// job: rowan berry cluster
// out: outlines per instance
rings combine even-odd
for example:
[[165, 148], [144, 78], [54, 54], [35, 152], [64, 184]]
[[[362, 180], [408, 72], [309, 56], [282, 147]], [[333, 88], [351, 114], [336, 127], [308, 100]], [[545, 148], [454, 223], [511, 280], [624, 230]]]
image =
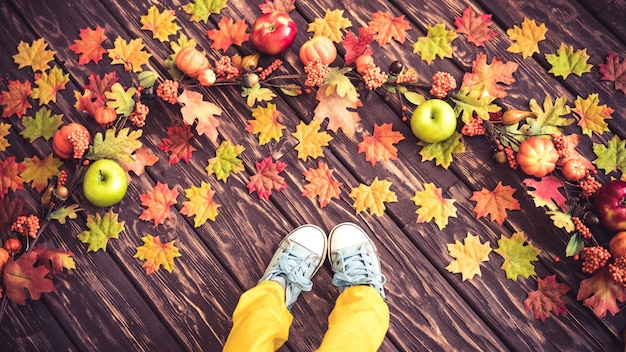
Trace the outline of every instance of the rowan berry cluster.
[[378, 88], [382, 86], [383, 84], [387, 82], [388, 77], [386, 73], [381, 71], [380, 67], [376, 66], [374, 63], [370, 63], [364, 71], [362, 75], [362, 78], [366, 88], [369, 90], [373, 90]]
[[580, 233], [582, 237], [586, 239], [590, 239], [592, 236], [592, 234], [590, 230], [578, 216], [572, 216], [572, 222], [574, 223], [576, 231]]
[[321, 86], [325, 80], [330, 70], [329, 66], [321, 63], [321, 59], [317, 58], [318, 59], [308, 62], [304, 69], [307, 74], [307, 78], [304, 83], [305, 86]]
[[68, 139], [71, 144], [73, 148], [73, 157], [76, 159], [80, 159], [88, 148], [90, 140], [89, 132], [83, 129], [79, 129], [72, 132], [68, 135]]
[[461, 132], [463, 135], [470, 136], [485, 135], [485, 128], [483, 123], [483, 119], [481, 117], [474, 115], [471, 120], [469, 124], [466, 124], [462, 127]]
[[266, 79], [268, 76], [281, 66], [283, 62], [279, 59], [275, 59], [268, 67], [264, 69], [259, 72], [259, 79], [262, 80]]
[[140, 128], [144, 126], [145, 126], [145, 122], [147, 117], [147, 115], [149, 112], [149, 107], [141, 102], [137, 101], [135, 105], [133, 112], [129, 115], [129, 119], [133, 125]]
[[178, 82], [171, 80], [166, 80], [159, 84], [156, 92], [158, 97], [167, 102], [171, 104], [176, 104], [179, 95], [178, 90], [179, 86]]
[[614, 258], [613, 263], [608, 266], [609, 273], [614, 282], [621, 285], [626, 287], [626, 255], [618, 258]]
[[227, 80], [233, 79], [240, 74], [239, 69], [233, 65], [231, 57], [227, 56], [222, 56], [219, 60], [215, 61], [214, 66], [214, 71], [217, 77], [222, 77]]
[[608, 250], [601, 246], [584, 247], [579, 255], [582, 260], [582, 271], [586, 273], [592, 274], [601, 268], [605, 266], [608, 261], [611, 257], [611, 255]]
[[570, 154], [569, 151], [569, 145], [567, 141], [563, 135], [554, 133], [550, 135], [554, 146], [557, 151], [560, 158], [568, 158]]
[[32, 238], [36, 237], [39, 230], [40, 226], [39, 218], [37, 216], [33, 215], [26, 216], [22, 215], [23, 216], [18, 216], [11, 226], [11, 231], [17, 232], [24, 236], [28, 236]]
[[586, 199], [590, 198], [599, 190], [602, 185], [595, 178], [590, 172], [585, 177], [578, 181], [581, 189], [581, 196]]
[[430, 94], [440, 99], [446, 98], [448, 91], [456, 88], [457, 84], [455, 79], [449, 72], [438, 71], [433, 75], [432, 80], [432, 86], [430, 90]]
[[406, 72], [402, 73], [397, 76], [396, 75], [395, 82], [396, 84], [413, 83], [417, 82], [419, 78], [417, 72], [411, 70]]

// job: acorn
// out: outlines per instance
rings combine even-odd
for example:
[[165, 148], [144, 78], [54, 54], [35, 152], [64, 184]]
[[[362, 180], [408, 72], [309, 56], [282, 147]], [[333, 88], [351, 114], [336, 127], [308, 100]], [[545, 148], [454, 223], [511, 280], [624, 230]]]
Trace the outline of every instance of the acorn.
[[402, 71], [404, 67], [404, 66], [400, 61], [396, 60], [397, 61], [394, 61], [390, 64], [388, 69], [391, 74], [395, 75], [399, 75]]
[[245, 87], [249, 88], [255, 85], [259, 82], [259, 76], [255, 73], [247, 73], [243, 78], [243, 82], [242, 82], [244, 86]]
[[506, 163], [508, 161], [507, 158], [506, 154], [503, 150], [499, 150], [493, 153], [493, 158], [497, 163], [502, 164]]

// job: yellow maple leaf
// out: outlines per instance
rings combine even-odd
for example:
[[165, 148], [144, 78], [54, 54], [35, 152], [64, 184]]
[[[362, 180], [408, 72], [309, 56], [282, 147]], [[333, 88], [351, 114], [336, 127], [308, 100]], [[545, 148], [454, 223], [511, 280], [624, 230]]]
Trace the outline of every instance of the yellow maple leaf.
[[215, 202], [213, 199], [215, 192], [211, 187], [209, 183], [203, 181], [199, 187], [193, 186], [188, 189], [185, 189], [185, 195], [189, 200], [182, 203], [183, 207], [180, 211], [181, 214], [186, 215], [190, 217], [195, 216], [194, 221], [194, 227], [202, 226], [207, 220], [215, 221], [215, 219], [218, 214], [217, 210], [221, 205]]
[[357, 214], [369, 208], [370, 215], [382, 216], [386, 208], [384, 202], [397, 202], [397, 197], [395, 193], [389, 189], [392, 183], [386, 180], [379, 180], [377, 176], [370, 185], [361, 184], [356, 188], [352, 188], [351, 193], [348, 195], [356, 200], [353, 205]]
[[463, 281], [470, 279], [477, 275], [481, 276], [480, 264], [484, 261], [489, 261], [488, 255], [492, 250], [488, 241], [482, 244], [477, 236], [472, 235], [468, 232], [463, 242], [456, 240], [455, 243], [446, 244], [451, 257], [455, 258], [445, 269], [452, 273], [461, 273]]
[[114, 40], [114, 48], [108, 50], [108, 57], [112, 60], [111, 64], [117, 64], [128, 65], [132, 72], [140, 72], [144, 70], [140, 66], [147, 64], [149, 59], [152, 55], [144, 50], [144, 44], [141, 38], [132, 39], [128, 42], [119, 36]]
[[141, 30], [149, 30], [153, 32], [153, 38], [163, 42], [167, 41], [170, 35], [175, 35], [180, 28], [177, 24], [172, 22], [176, 19], [174, 10], [164, 10], [163, 12], [159, 12], [155, 4], [148, 9], [147, 15], [140, 16], [140, 22], [142, 25]]
[[174, 259], [181, 256], [178, 248], [174, 246], [174, 240], [166, 243], [162, 243], [159, 237], [155, 237], [149, 234], [141, 238], [144, 244], [141, 246], [137, 247], [137, 253], [132, 257], [141, 260], [145, 260], [145, 263], [141, 266], [146, 269], [146, 275], [152, 274], [162, 266], [166, 270], [171, 273], [175, 267]]
[[44, 71], [49, 68], [48, 62], [53, 61], [56, 51], [46, 49], [48, 45], [43, 38], [39, 38], [30, 45], [22, 41], [18, 45], [18, 53], [13, 56], [14, 62], [18, 65], [18, 69], [29, 66], [31, 66], [34, 72], [40, 71]]
[[416, 191], [414, 196], [410, 199], [419, 207], [416, 211], [418, 223], [424, 223], [433, 220], [441, 230], [447, 226], [449, 217], [457, 217], [457, 209], [454, 205], [455, 199], [447, 199], [443, 197], [441, 188], [437, 188], [433, 183], [428, 183], [423, 185], [425, 190], [421, 191]]
[[534, 53], [539, 53], [540, 51], [538, 46], [538, 42], [546, 39], [544, 35], [548, 32], [544, 23], [537, 25], [535, 21], [527, 18], [525, 18], [520, 27], [516, 26], [507, 30], [506, 32], [513, 42], [506, 50], [513, 53], [521, 53], [524, 59], [531, 56]]
[[295, 148], [298, 152], [298, 158], [305, 161], [310, 157], [314, 159], [323, 155], [323, 147], [329, 146], [328, 142], [334, 138], [327, 133], [319, 131], [321, 123], [319, 120], [312, 120], [308, 125], [301, 121], [297, 127], [296, 125], [296, 131], [292, 134], [299, 142]]
[[312, 24], [311, 22], [308, 26], [307, 32], [313, 32], [313, 36], [325, 36], [338, 43], [343, 41], [343, 36], [342, 30], [351, 27], [353, 23], [348, 19], [343, 17], [344, 10], [331, 10], [327, 9], [324, 18], [316, 18]]
[[65, 89], [66, 82], [69, 82], [69, 74], [63, 74], [63, 70], [55, 65], [50, 71], [35, 75], [35, 83], [38, 87], [33, 88], [30, 97], [34, 99], [39, 99], [39, 105], [44, 105], [52, 101], [56, 103], [56, 95], [58, 91]]
[[248, 120], [248, 124], [245, 129], [245, 130], [255, 134], [259, 133], [259, 144], [264, 145], [272, 139], [278, 142], [281, 136], [282, 138], [282, 130], [286, 127], [278, 122], [278, 117], [282, 114], [276, 110], [276, 105], [268, 102], [267, 107], [259, 106], [251, 109], [254, 120]]
[[599, 105], [599, 98], [597, 93], [589, 94], [587, 98], [583, 99], [579, 95], [575, 101], [575, 107], [570, 110], [577, 114], [580, 118], [577, 125], [582, 128], [582, 132], [590, 137], [594, 131], [599, 134], [609, 131], [607, 120], [612, 118], [611, 114], [615, 111], [606, 105]]
[[20, 175], [25, 183], [32, 181], [32, 187], [41, 192], [47, 185], [49, 180], [52, 176], [60, 174], [59, 169], [64, 162], [50, 154], [42, 160], [35, 156], [31, 158], [25, 158], [23, 162], [27, 167]]
[[0, 152], [5, 151], [10, 145], [8, 138], [7, 138], [10, 133], [10, 129], [11, 125], [6, 123], [0, 123]]

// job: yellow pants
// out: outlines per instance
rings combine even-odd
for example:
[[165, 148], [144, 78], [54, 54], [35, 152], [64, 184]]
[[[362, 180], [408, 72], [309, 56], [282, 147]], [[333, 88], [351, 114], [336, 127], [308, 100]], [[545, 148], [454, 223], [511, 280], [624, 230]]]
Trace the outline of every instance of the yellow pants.
[[[234, 351], [238, 352], [253, 351], [277, 351], [287, 340], [293, 317], [286, 306], [284, 288], [279, 284], [273, 281], [264, 281], [242, 294], [233, 315], [233, 326], [222, 351]], [[376, 351], [381, 345], [389, 326], [389, 310], [387, 304], [376, 290], [368, 286], [354, 286], [345, 290], [338, 298], [335, 306], [328, 319], [328, 329], [318, 351]]]

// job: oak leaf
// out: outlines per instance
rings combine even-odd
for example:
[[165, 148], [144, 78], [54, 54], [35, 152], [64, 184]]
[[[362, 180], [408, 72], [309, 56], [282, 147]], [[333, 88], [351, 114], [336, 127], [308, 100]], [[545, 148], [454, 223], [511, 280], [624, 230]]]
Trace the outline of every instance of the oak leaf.
[[106, 102], [106, 106], [110, 108], [115, 109], [116, 113], [128, 117], [134, 111], [135, 103], [136, 103], [134, 97], [135, 97], [136, 89], [135, 87], [129, 87], [126, 91], [123, 87], [118, 81], [111, 86], [111, 91], [105, 92]]
[[50, 154], [42, 160], [40, 159], [36, 155], [30, 158], [25, 158], [23, 162], [26, 168], [20, 175], [24, 183], [28, 183], [32, 181], [32, 187], [39, 192], [42, 192], [47, 185], [49, 179], [56, 175], [60, 174], [59, 168], [63, 165], [63, 161], [57, 158], [52, 154]]
[[149, 275], [157, 271], [161, 266], [170, 273], [174, 270], [174, 259], [181, 256], [178, 248], [174, 245], [175, 241], [171, 241], [166, 243], [162, 243], [159, 237], [155, 237], [149, 234], [143, 237], [142, 236], [143, 245], [137, 247], [137, 253], [132, 257], [141, 260], [145, 260], [145, 263], [141, 267], [146, 269], [146, 275]]
[[357, 214], [368, 209], [370, 214], [373, 215], [382, 216], [386, 208], [384, 202], [397, 202], [397, 198], [396, 193], [390, 190], [392, 183], [386, 180], [380, 180], [376, 176], [370, 185], [361, 184], [357, 187], [352, 189], [349, 195], [350, 197], [355, 199], [353, 206], [355, 209]]
[[151, 149], [144, 146], [139, 148], [131, 155], [132, 161], [120, 161], [120, 163], [123, 168], [129, 176], [130, 171], [133, 171], [135, 175], [139, 176], [143, 174], [147, 166], [153, 166], [159, 159], [159, 157], [155, 155]]
[[527, 311], [532, 309], [534, 314], [534, 318], [539, 319], [543, 322], [550, 316], [550, 312], [556, 315], [562, 314], [566, 314], [567, 311], [565, 301], [562, 300], [561, 296], [565, 295], [570, 289], [567, 285], [556, 281], [556, 275], [548, 275], [544, 279], [538, 278], [538, 289], [528, 293], [528, 297], [524, 300], [525, 310]]
[[247, 103], [248, 107], [253, 107], [257, 102], [270, 101], [277, 95], [270, 89], [262, 87], [259, 83], [257, 83], [251, 87], [244, 87], [241, 94], [243, 98], [247, 98]]
[[18, 53], [13, 56], [14, 62], [18, 65], [18, 69], [30, 66], [34, 72], [40, 71], [44, 71], [49, 68], [48, 63], [54, 59], [55, 51], [47, 49], [48, 44], [46, 43], [44, 38], [39, 38], [30, 45], [22, 41], [17, 45]]
[[16, 303], [20, 305], [25, 305], [27, 297], [33, 300], [39, 300], [43, 293], [55, 292], [55, 287], [50, 275], [50, 270], [44, 266], [39, 265], [35, 265], [38, 259], [38, 254], [35, 252], [30, 252], [22, 255], [16, 260], [10, 257], [4, 268], [3, 280], [4, 288], [3, 294]]
[[626, 174], [626, 140], [621, 140], [616, 134], [608, 141], [606, 146], [601, 143], [593, 143], [593, 151], [597, 158], [593, 162], [598, 168], [604, 170], [605, 174], [609, 174], [614, 171], [618, 171], [622, 174]]
[[14, 114], [20, 119], [25, 114], [28, 109], [32, 107], [28, 99], [32, 91], [30, 81], [26, 80], [23, 83], [17, 80], [9, 80], [8, 85], [8, 91], [2, 91], [2, 95], [0, 97], [0, 105], [5, 106], [2, 113], [2, 117], [5, 118], [9, 117]]
[[66, 83], [69, 82], [69, 74], [63, 74], [63, 70], [55, 65], [54, 67], [47, 72], [39, 73], [35, 74], [35, 79], [34, 84], [38, 86], [33, 88], [30, 97], [34, 99], [39, 99], [39, 105], [47, 104], [51, 101], [56, 102], [57, 91], [65, 89]]
[[222, 50], [225, 52], [232, 45], [241, 46], [244, 42], [249, 41], [250, 33], [246, 33], [248, 26], [243, 18], [235, 22], [231, 18], [221, 17], [217, 27], [220, 29], [211, 29], [206, 32], [209, 39], [214, 40], [210, 47], [216, 50]]
[[89, 244], [88, 248], [88, 252], [101, 250], [106, 251], [106, 247], [109, 239], [117, 239], [119, 235], [124, 229], [125, 221], [118, 221], [118, 214], [113, 212], [112, 207], [102, 216], [98, 213], [94, 214], [88, 214], [86, 225], [89, 229], [84, 231], [76, 237], [83, 243]]
[[490, 216], [491, 221], [495, 221], [501, 226], [507, 216], [506, 210], [520, 210], [520, 204], [513, 196], [516, 190], [509, 186], [503, 186], [501, 181], [498, 183], [492, 192], [483, 187], [480, 191], [474, 191], [470, 200], [477, 203], [473, 210], [477, 213], [477, 219], [484, 217]]
[[142, 25], [141, 29], [152, 31], [153, 39], [157, 39], [162, 42], [167, 41], [170, 35], [175, 35], [181, 27], [172, 21], [176, 19], [174, 10], [163, 10], [163, 12], [159, 12], [158, 8], [153, 4], [148, 10], [147, 14], [140, 16], [140, 22]]
[[313, 23], [309, 23], [307, 32], [313, 32], [313, 36], [317, 36], [321, 35], [329, 38], [336, 43], [340, 43], [343, 38], [342, 30], [351, 27], [353, 23], [348, 19], [343, 17], [344, 10], [338, 10], [340, 9], [333, 10], [327, 9], [323, 18], [315, 18]]
[[216, 192], [212, 190], [209, 183], [202, 181], [200, 187], [193, 186], [185, 190], [185, 195], [189, 200], [182, 203], [183, 207], [180, 211], [181, 214], [191, 217], [194, 216], [194, 227], [202, 226], [207, 220], [215, 221], [215, 219], [218, 214], [218, 209], [221, 205], [215, 202], [213, 198]]
[[236, 173], [243, 171], [245, 168], [242, 161], [239, 157], [246, 148], [241, 145], [233, 145], [231, 141], [227, 140], [222, 142], [216, 151], [216, 156], [208, 160], [208, 166], [205, 168], [209, 176], [215, 174], [217, 179], [225, 182], [230, 175]]
[[139, 195], [141, 205], [147, 207], [139, 216], [140, 220], [148, 221], [153, 220], [155, 226], [162, 224], [167, 219], [171, 218], [171, 214], [169, 208], [177, 203], [176, 198], [179, 194], [179, 193], [176, 187], [170, 189], [167, 184], [157, 182], [153, 190]]
[[274, 11], [282, 12], [287, 13], [295, 9], [295, 0], [265, 0], [265, 3], [258, 5], [262, 13], [270, 13]]
[[320, 207], [323, 208], [329, 203], [332, 198], [338, 199], [341, 192], [340, 187], [343, 184], [333, 178], [333, 174], [334, 170], [328, 168], [328, 166], [325, 162], [318, 161], [318, 165], [317, 169], [311, 168], [303, 172], [305, 179], [308, 183], [303, 186], [304, 190], [302, 196], [312, 199], [317, 196]]
[[620, 90], [626, 95], [626, 59], [620, 63], [620, 58], [614, 53], [610, 53], [606, 59], [606, 63], [599, 64], [599, 71], [601, 75], [601, 80], [615, 81], [615, 90]]
[[10, 146], [10, 143], [7, 137], [9, 136], [11, 124], [5, 123], [0, 123], [0, 152], [6, 151], [9, 146]]
[[348, 93], [343, 96], [341, 96], [335, 92], [327, 95], [325, 91], [330, 86], [326, 84], [319, 88], [316, 94], [316, 98], [319, 102], [314, 111], [314, 115], [313, 120], [317, 120], [321, 122], [327, 118], [329, 119], [328, 128], [336, 133], [340, 127], [347, 136], [352, 137], [356, 129], [356, 125], [361, 119], [358, 113], [354, 110], [362, 105], [360, 100], [353, 101]]
[[71, 204], [67, 205], [58, 207], [48, 215], [48, 219], [53, 220], [57, 220], [61, 224], [65, 224], [68, 219], [76, 219], [79, 215], [76, 213], [85, 209], [80, 208], [78, 204]]
[[424, 37], [419, 37], [416, 43], [413, 44], [413, 53], [420, 53], [421, 59], [425, 61], [430, 65], [431, 63], [437, 56], [441, 59], [448, 58], [452, 58], [452, 51], [451, 42], [457, 38], [457, 34], [452, 30], [446, 30], [446, 26], [443, 22], [442, 23], [427, 27], [427, 35]]
[[308, 125], [302, 120], [296, 127], [296, 131], [292, 134], [299, 142], [295, 147], [295, 149], [298, 153], [298, 158], [305, 161], [310, 157], [314, 159], [323, 156], [323, 151], [322, 147], [327, 147], [329, 142], [334, 138], [324, 131], [320, 132], [321, 121], [317, 120], [312, 120]]
[[280, 112], [276, 110], [276, 104], [268, 103], [266, 107], [259, 106], [251, 109], [253, 120], [248, 120], [248, 124], [245, 128], [245, 130], [254, 134], [258, 133], [259, 145], [266, 145], [271, 139], [278, 141], [283, 135], [282, 130], [286, 127], [278, 121], [279, 116], [282, 116]]
[[495, 56], [490, 64], [487, 63], [487, 56], [483, 53], [478, 53], [473, 63], [472, 71], [465, 73], [462, 81], [461, 88], [478, 89], [488, 92], [490, 96], [498, 98], [503, 98], [508, 95], [504, 89], [499, 83], [509, 85], [515, 82], [513, 74], [520, 65], [512, 61], [504, 63], [502, 59]]
[[74, 260], [74, 253], [68, 251], [64, 251], [60, 249], [55, 249], [51, 250], [43, 248], [38, 246], [34, 246], [32, 251], [38, 255], [37, 265], [44, 266], [54, 274], [59, 274], [65, 269], [70, 270], [76, 268]]
[[359, 97], [359, 93], [349, 77], [346, 74], [352, 70], [349, 68], [338, 69], [340, 68], [331, 67], [324, 82], [325, 84], [320, 87], [320, 90], [324, 89], [324, 94], [328, 95], [336, 94], [341, 97], [345, 97], [353, 102], [357, 102]]
[[549, 210], [559, 210], [563, 211], [567, 210], [566, 201], [567, 201], [566, 197], [558, 189], [565, 187], [565, 182], [561, 179], [555, 176], [546, 176], [537, 181], [535, 178], [526, 178], [522, 181], [527, 187], [535, 190], [528, 189], [527, 192], [532, 198], [536, 207], [540, 207], [544, 206]]
[[502, 234], [498, 242], [498, 247], [494, 251], [505, 259], [501, 267], [505, 272], [508, 279], [517, 281], [518, 275], [528, 279], [531, 275], [536, 275], [534, 266], [531, 262], [538, 261], [538, 256], [541, 251], [530, 243], [528, 243], [523, 231], [519, 231], [514, 233], [511, 237], [507, 238]]
[[370, 47], [370, 43], [374, 40], [374, 34], [370, 31], [369, 27], [359, 27], [358, 36], [357, 36], [351, 31], [347, 32], [342, 44], [345, 50], [344, 60], [347, 66], [354, 64], [356, 60], [356, 58], [362, 55], [370, 55], [373, 53]]
[[52, 115], [50, 110], [45, 107], [42, 107], [36, 112], [34, 117], [26, 116], [22, 118], [22, 124], [25, 128], [19, 133], [31, 143], [38, 138], [41, 137], [47, 141], [48, 140], [53, 137], [58, 128], [63, 124], [62, 115], [56, 114]]
[[575, 99], [575, 107], [570, 110], [577, 114], [579, 118], [578, 124], [576, 124], [582, 128], [582, 133], [591, 137], [592, 133], [595, 132], [601, 134], [609, 131], [607, 120], [612, 118], [611, 114], [615, 111], [606, 105], [600, 105], [598, 93], [594, 93], [589, 95], [584, 99], [579, 96]]
[[477, 15], [471, 7], [467, 7], [464, 11], [462, 17], [455, 17], [454, 23], [457, 28], [457, 33], [467, 34], [468, 42], [472, 43], [477, 46], [484, 46], [484, 41], [491, 41], [496, 35], [495, 31], [489, 27], [494, 23], [491, 21], [492, 15], [490, 14], [483, 14]]
[[167, 153], [171, 153], [169, 157], [169, 165], [173, 164], [181, 160], [181, 159], [187, 162], [191, 159], [192, 153], [197, 149], [189, 143], [193, 137], [189, 125], [184, 125], [180, 126], [171, 126], [167, 128], [167, 138], [162, 138], [160, 143], [157, 147], [161, 150]]
[[455, 102], [454, 110], [457, 117], [460, 113], [462, 121], [466, 124], [470, 124], [472, 118], [475, 114], [484, 120], [488, 120], [490, 117], [490, 113], [501, 111], [501, 107], [493, 103], [495, 97], [488, 95], [484, 95], [482, 89], [472, 89], [465, 87], [451, 94], [452, 101]]
[[555, 226], [555, 227], [563, 229], [569, 233], [573, 232], [575, 230], [575, 226], [572, 220], [571, 213], [557, 210], [550, 210], [545, 213], [550, 216], [550, 218]]
[[107, 50], [109, 58], [112, 60], [111, 64], [129, 65], [129, 67], [132, 72], [139, 72], [143, 71], [142, 66], [148, 63], [149, 59], [152, 55], [144, 50], [144, 44], [142, 38], [133, 39], [128, 42], [119, 36], [115, 39], [113, 48]]
[[184, 121], [188, 126], [193, 125], [197, 119], [197, 123], [195, 129], [199, 135], [206, 134], [211, 141], [216, 142], [218, 138], [218, 133], [217, 129], [220, 124], [220, 121], [214, 117], [222, 114], [222, 109], [214, 103], [203, 100], [203, 94], [186, 89], [178, 96], [178, 102], [182, 104], [181, 113]]
[[128, 127], [117, 130], [113, 127], [107, 129], [104, 135], [100, 132], [96, 133], [85, 157], [87, 160], [95, 160], [107, 158], [117, 160], [121, 162], [128, 161], [133, 161], [132, 153], [141, 147], [142, 143], [138, 140], [142, 136], [143, 130], [132, 130]]
[[447, 199], [443, 197], [442, 190], [441, 188], [437, 188], [433, 183], [427, 183], [423, 184], [424, 190], [422, 191], [416, 191], [414, 196], [409, 200], [412, 200], [418, 208], [415, 213], [418, 215], [417, 220], [418, 223], [425, 223], [433, 220], [440, 230], [444, 229], [447, 226], [449, 217], [458, 217], [456, 213], [457, 209], [454, 205], [455, 199]]
[[373, 19], [368, 24], [369, 29], [374, 35], [374, 40], [376, 40], [380, 46], [383, 46], [393, 39], [400, 43], [404, 43], [406, 36], [406, 31], [410, 29], [410, 23], [402, 15], [395, 17], [389, 11], [383, 12], [379, 10], [372, 14]]
[[19, 175], [24, 171], [25, 171], [27, 167], [24, 163], [15, 161], [15, 156], [10, 156], [4, 160], [0, 160], [0, 199], [3, 199], [10, 190], [14, 192], [18, 190], [24, 189], [24, 183], [22, 179]]
[[621, 311], [618, 305], [618, 301], [623, 303], [626, 302], [626, 288], [613, 280], [611, 274], [606, 266], [599, 270], [591, 277], [581, 281], [577, 296], [577, 300], [582, 301], [584, 306], [591, 308], [596, 316], [601, 319], [605, 318], [607, 311], [614, 315]]
[[256, 169], [256, 174], [251, 176], [248, 185], [247, 183], [247, 188], [250, 194], [256, 191], [259, 197], [267, 201], [273, 190], [279, 192], [281, 189], [288, 188], [284, 178], [279, 175], [287, 166], [287, 164], [279, 161], [274, 162], [271, 156], [269, 156], [255, 163]]
[[106, 40], [106, 36], [104, 34], [104, 29], [97, 24], [94, 30], [88, 27], [79, 30], [79, 35], [80, 39], [74, 40], [74, 44], [70, 45], [69, 49], [79, 56], [78, 65], [85, 65], [91, 61], [97, 64], [102, 58], [102, 57], [107, 51], [103, 48], [102, 43]]
[[546, 54], [545, 58], [552, 66], [549, 72], [556, 76], [561, 76], [565, 80], [571, 72], [581, 77], [583, 73], [589, 72], [593, 65], [586, 63], [589, 58], [586, 52], [586, 49], [578, 50], [574, 51], [573, 46], [562, 43], [555, 54]]
[[463, 135], [455, 131], [449, 138], [441, 142], [433, 143], [427, 143], [420, 140], [417, 144], [422, 147], [419, 153], [424, 161], [435, 160], [435, 165], [440, 166], [447, 170], [452, 163], [454, 154], [465, 153], [465, 145], [462, 141]]
[[452, 273], [461, 273], [462, 277], [462, 281], [473, 278], [475, 275], [482, 276], [480, 265], [483, 261], [489, 261], [488, 257], [492, 250], [489, 242], [481, 243], [479, 237], [475, 236], [468, 232], [462, 243], [458, 240], [453, 243], [447, 244], [447, 248], [451, 257], [455, 259], [450, 262], [445, 269]]
[[191, 15], [190, 20], [193, 22], [198, 22], [202, 21], [206, 23], [208, 19], [211, 14], [219, 14], [222, 9], [226, 7], [228, 0], [193, 0], [183, 6], [183, 10], [187, 13]]
[[534, 19], [525, 18], [521, 24], [521, 27], [515, 26], [505, 31], [512, 41], [511, 45], [506, 50], [513, 53], [521, 53], [524, 59], [536, 53], [540, 52], [538, 45], [539, 42], [546, 39], [544, 35], [548, 32], [544, 23], [537, 25]]
[[551, 96], [545, 96], [543, 104], [543, 108], [539, 105], [535, 99], [531, 99], [529, 105], [530, 110], [535, 114], [535, 118], [527, 118], [524, 125], [519, 129], [534, 135], [548, 135], [553, 133], [560, 134], [562, 127], [568, 126], [574, 122], [575, 118], [565, 118], [564, 115], [570, 114], [571, 110], [567, 103], [567, 96], [563, 95], [552, 102]]
[[364, 136], [363, 141], [358, 144], [358, 153], [365, 153], [365, 158], [374, 166], [377, 161], [397, 160], [397, 149], [394, 145], [405, 138], [402, 133], [392, 130], [392, 123], [386, 123], [381, 125], [374, 125], [374, 132], [372, 136]]

